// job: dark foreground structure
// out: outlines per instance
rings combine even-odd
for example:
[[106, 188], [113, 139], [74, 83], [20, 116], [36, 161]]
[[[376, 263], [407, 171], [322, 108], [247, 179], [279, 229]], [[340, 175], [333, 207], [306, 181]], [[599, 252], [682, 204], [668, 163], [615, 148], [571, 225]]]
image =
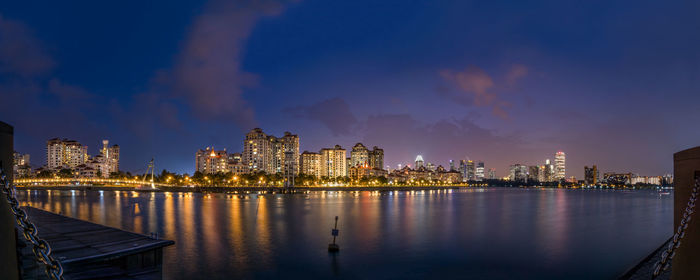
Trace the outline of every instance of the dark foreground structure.
[[[102, 279], [106, 278], [129, 279], [162, 279], [162, 248], [174, 244], [173, 241], [154, 238], [76, 219], [29, 207], [24, 207], [26, 211], [37, 226], [42, 238], [50, 244], [52, 249], [52, 255], [62, 263], [65, 279]], [[34, 255], [30, 246], [23, 246], [24, 242], [20, 238], [21, 257], [20, 261], [21, 269], [20, 273], [24, 279], [46, 279], [43, 266], [38, 264], [34, 259]]]

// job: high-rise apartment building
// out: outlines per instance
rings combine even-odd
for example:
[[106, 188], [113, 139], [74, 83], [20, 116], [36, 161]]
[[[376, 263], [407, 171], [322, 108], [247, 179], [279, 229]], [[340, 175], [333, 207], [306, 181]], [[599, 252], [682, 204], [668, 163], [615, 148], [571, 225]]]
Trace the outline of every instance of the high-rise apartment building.
[[300, 155], [300, 172], [303, 174], [315, 176], [316, 178], [320, 178], [322, 176], [321, 169], [321, 154], [305, 151]]
[[555, 179], [558, 180], [564, 180], [566, 176], [566, 170], [565, 165], [566, 159], [566, 155], [563, 151], [558, 151], [555, 155]]
[[362, 166], [364, 167], [369, 166], [369, 158], [370, 152], [362, 143], [358, 143], [353, 146], [353, 147], [351, 151], [350, 162], [350, 166], [354, 167], [357, 166]]
[[87, 150], [88, 147], [80, 144], [79, 142], [72, 140], [54, 138], [47, 141], [47, 167], [52, 170], [56, 170], [64, 168], [73, 168], [86, 163], [88, 159]]
[[585, 184], [592, 185], [593, 185], [597, 184], [598, 180], [598, 172], [597, 167], [598, 166], [594, 165], [590, 168], [587, 166], [584, 167], [584, 178]]
[[321, 176], [326, 176], [331, 178], [347, 176], [348, 175], [347, 171], [346, 154], [346, 150], [339, 145], [335, 145], [335, 148], [325, 148], [320, 150], [321, 160]]
[[286, 131], [284, 136], [280, 138], [270, 135], [265, 134], [260, 128], [254, 128], [246, 135], [242, 157], [243, 163], [246, 165], [249, 172], [256, 172], [263, 171], [269, 174], [292, 172], [298, 174], [299, 150], [299, 137]]
[[208, 147], [204, 150], [201, 149], [197, 151], [195, 155], [195, 159], [196, 171], [206, 174], [225, 173], [230, 172], [229, 165], [229, 156], [226, 149], [217, 151], [212, 147]]
[[373, 150], [369, 152], [369, 167], [377, 169], [384, 169], [384, 150], [374, 145]]
[[109, 140], [102, 140], [103, 148], [99, 151], [102, 157], [101, 162], [99, 169], [101, 172], [103, 177], [109, 177], [110, 173], [119, 172], [120, 147], [117, 145], [109, 146]]
[[489, 179], [493, 180], [497, 178], [496, 175], [496, 170], [494, 168], [490, 168], [488, 172], [488, 179]]

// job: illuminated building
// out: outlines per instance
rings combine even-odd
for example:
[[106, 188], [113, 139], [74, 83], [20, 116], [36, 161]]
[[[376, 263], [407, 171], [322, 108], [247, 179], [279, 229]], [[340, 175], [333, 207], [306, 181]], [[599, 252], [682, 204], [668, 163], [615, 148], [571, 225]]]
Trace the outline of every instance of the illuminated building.
[[453, 160], [449, 160], [450, 171], [455, 171], [455, 167], [454, 162]]
[[484, 179], [485, 175], [485, 166], [484, 162], [481, 162], [481, 161], [477, 163], [476, 168], [475, 174], [476, 178], [477, 181], [481, 181]]
[[426, 166], [426, 168], [427, 170], [432, 172], [436, 171], [436, 166], [432, 163], [428, 162]]
[[302, 174], [315, 176], [317, 178], [321, 178], [321, 155], [318, 153], [316, 153], [305, 151], [301, 154], [300, 161], [300, 170]]
[[527, 166], [520, 164], [512, 164], [514, 165], [510, 165], [510, 171], [509, 180], [519, 182], [527, 182], [527, 173], [528, 169]]
[[256, 172], [263, 171], [269, 174], [274, 174], [282, 172], [289, 172], [298, 173], [299, 151], [299, 137], [289, 132], [285, 132], [284, 136], [280, 138], [270, 135], [265, 134], [260, 128], [254, 128], [245, 136], [242, 158], [243, 164], [247, 166], [249, 172]]
[[335, 148], [327, 148], [321, 149], [320, 153], [321, 157], [321, 176], [326, 176], [331, 178], [347, 176], [346, 150], [339, 145], [335, 145]]
[[587, 166], [584, 167], [584, 183], [588, 185], [594, 185], [598, 183], [598, 172], [597, 167], [598, 166], [594, 165], [590, 168]]
[[476, 169], [474, 161], [470, 160], [469, 159], [466, 163], [466, 170], [467, 180], [469, 181], [473, 181], [477, 178], [475, 176], [476, 170]]
[[566, 175], [565, 160], [566, 162], [566, 155], [563, 151], [558, 151], [555, 155], [555, 167], [554, 165], [555, 173], [555, 178], [553, 178], [557, 180], [561, 180], [565, 179]]
[[101, 159], [99, 162], [101, 163], [98, 168], [100, 171], [103, 177], [108, 178], [109, 174], [115, 172], [119, 172], [120, 147], [117, 145], [109, 146], [109, 140], [102, 140], [103, 147], [100, 151]]
[[496, 170], [494, 168], [490, 168], [488, 172], [488, 179], [493, 180], [497, 178], [496, 175]]
[[195, 157], [196, 171], [206, 174], [225, 173], [230, 172], [229, 166], [229, 157], [226, 149], [217, 151], [212, 148], [208, 147], [204, 150], [197, 150]]
[[372, 151], [369, 152], [369, 166], [373, 168], [383, 169], [384, 161], [384, 150], [375, 146], [374, 146]]
[[358, 143], [352, 147], [351, 154], [350, 166], [354, 167], [355, 166], [369, 166], [369, 151], [362, 143]]
[[424, 167], [424, 161], [422, 157], [422, 155], [418, 155], [415, 160], [415, 166], [416, 170], [417, 168]]
[[528, 181], [533, 181], [538, 182], [539, 180], [539, 171], [540, 167], [538, 166], [529, 166], [528, 169], [528, 173], [527, 175]]
[[632, 182], [632, 174], [630, 173], [614, 173], [610, 172], [612, 173], [604, 173], [604, 175], [603, 179], [609, 184], [616, 184], [620, 185], [629, 184]]
[[386, 170], [381, 169], [377, 168], [373, 168], [367, 165], [359, 165], [357, 166], [353, 166], [348, 170], [349, 175], [348, 176], [354, 180], [357, 180], [361, 178], [379, 177], [381, 176], [386, 177], [388, 174]]
[[552, 165], [550, 159], [546, 159], [544, 167], [545, 167], [544, 174], [544, 182], [551, 182], [555, 180], [555, 169], [553, 163]]
[[87, 152], [87, 146], [83, 146], [79, 142], [72, 140], [54, 138], [47, 141], [47, 167], [52, 170], [56, 170], [64, 168], [73, 168], [86, 163], [88, 159]]
[[14, 178], [19, 178], [28, 177], [31, 175], [30, 156], [29, 154], [21, 154], [15, 151], [13, 154], [13, 168]]

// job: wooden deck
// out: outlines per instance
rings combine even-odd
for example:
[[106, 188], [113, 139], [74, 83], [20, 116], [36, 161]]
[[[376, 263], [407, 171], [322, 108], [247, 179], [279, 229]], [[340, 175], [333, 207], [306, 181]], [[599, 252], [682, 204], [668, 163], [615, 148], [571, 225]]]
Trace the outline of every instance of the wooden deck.
[[[52, 249], [52, 255], [61, 262], [64, 268], [64, 275], [66, 279], [162, 279], [162, 248], [174, 244], [172, 240], [155, 239], [151, 237], [93, 223], [56, 214], [35, 208], [25, 207], [31, 221], [37, 226], [39, 235], [49, 243]], [[35, 263], [33, 254], [30, 245], [21, 249], [23, 278], [28, 279], [46, 279], [42, 267]], [[20, 233], [19, 241], [24, 241]]]

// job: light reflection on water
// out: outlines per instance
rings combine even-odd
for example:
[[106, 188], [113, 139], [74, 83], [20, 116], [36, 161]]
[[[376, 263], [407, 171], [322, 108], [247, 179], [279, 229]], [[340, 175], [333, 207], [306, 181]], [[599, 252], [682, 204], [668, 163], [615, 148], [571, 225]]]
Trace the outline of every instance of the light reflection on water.
[[[176, 241], [175, 245], [164, 250], [164, 279], [294, 278], [391, 279], [423, 278], [528, 279], [603, 279], [616, 277], [671, 236], [672, 218], [672, 195], [660, 196], [654, 191], [626, 191], [490, 188], [434, 191], [386, 192], [313, 192], [306, 194], [281, 195], [277, 194], [249, 195], [185, 193], [145, 193], [126, 191], [57, 191], [19, 190], [20, 200], [42, 209], [143, 234], [158, 232], [161, 237]], [[339, 216], [340, 254], [329, 254], [326, 248], [331, 239], [330, 232], [335, 215]]]

